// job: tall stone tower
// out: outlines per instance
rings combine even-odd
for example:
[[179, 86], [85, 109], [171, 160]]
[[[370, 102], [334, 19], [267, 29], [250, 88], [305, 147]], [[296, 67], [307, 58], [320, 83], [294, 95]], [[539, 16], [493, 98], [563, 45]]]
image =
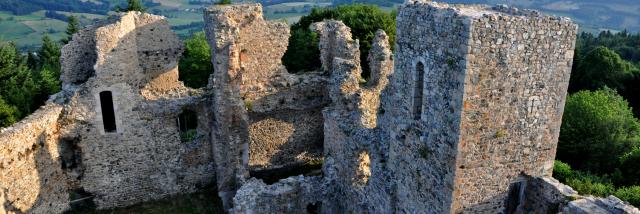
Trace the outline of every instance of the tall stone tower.
[[552, 169], [572, 63], [577, 26], [568, 19], [540, 15], [534, 11], [524, 11], [504, 6], [495, 7], [450, 5], [426, 1], [409, 1], [400, 8], [397, 20], [397, 36], [394, 74], [383, 98], [383, 106], [386, 110], [379, 122], [389, 148], [389, 169], [394, 178], [390, 181], [393, 210], [413, 213], [428, 211], [435, 213], [481, 212], [496, 213], [513, 210], [521, 205], [525, 184], [519, 175], [550, 176]]

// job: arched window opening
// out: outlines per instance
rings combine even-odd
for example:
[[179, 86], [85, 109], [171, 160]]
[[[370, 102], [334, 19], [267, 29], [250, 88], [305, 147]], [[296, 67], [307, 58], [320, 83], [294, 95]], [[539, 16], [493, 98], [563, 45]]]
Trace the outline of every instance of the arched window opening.
[[104, 129], [105, 132], [109, 133], [116, 132], [117, 130], [115, 114], [114, 106], [113, 102], [112, 93], [111, 91], [103, 91], [99, 93], [101, 109], [102, 111], [102, 117]]
[[197, 113], [191, 110], [185, 110], [180, 114], [179, 114], [177, 119], [180, 135], [181, 141], [184, 142], [189, 142], [195, 140], [197, 136], [197, 130], [198, 124], [197, 117]]
[[415, 76], [414, 87], [413, 108], [414, 119], [416, 120], [420, 120], [423, 112], [423, 101], [424, 79], [424, 65], [422, 62], [418, 62], [415, 68], [416, 69]]

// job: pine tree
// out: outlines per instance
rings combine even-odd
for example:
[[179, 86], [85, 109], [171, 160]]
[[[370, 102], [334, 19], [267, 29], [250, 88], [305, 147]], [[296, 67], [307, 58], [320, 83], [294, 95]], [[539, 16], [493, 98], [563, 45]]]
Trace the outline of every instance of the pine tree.
[[117, 12], [123, 12], [134, 11], [145, 12], [146, 9], [145, 9], [141, 0], [127, 0], [127, 6], [128, 7], [124, 8], [118, 6], [116, 9]]
[[68, 24], [66, 30], [67, 38], [65, 38], [62, 40], [64, 44], [66, 44], [70, 41], [72, 40], [72, 36], [79, 31], [79, 22], [77, 18], [74, 16], [72, 15], [68, 17]]
[[60, 60], [61, 49], [60, 45], [53, 41], [49, 36], [45, 35], [42, 39], [43, 44], [41, 48], [38, 53], [39, 59], [39, 68], [47, 68], [59, 72], [60, 68], [60, 64], [59, 60]]
[[0, 127], [7, 127], [11, 125], [16, 122], [17, 122], [19, 113], [16, 107], [8, 104], [3, 100], [1, 96], [0, 97]]

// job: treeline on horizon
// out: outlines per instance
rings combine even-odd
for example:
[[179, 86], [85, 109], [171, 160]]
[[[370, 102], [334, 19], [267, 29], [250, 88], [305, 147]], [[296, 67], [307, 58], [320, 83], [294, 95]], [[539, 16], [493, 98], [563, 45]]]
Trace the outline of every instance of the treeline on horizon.
[[[106, 0], [98, 0], [99, 4], [93, 1], [79, 0], [66, 0], [62, 1], [42, 0], [2, 0], [0, 3], [0, 10], [9, 11], [15, 15], [26, 15], [40, 10], [53, 11], [59, 11], [81, 13], [90, 13], [103, 15], [107, 15], [107, 13], [114, 10], [119, 5], [112, 5], [110, 1]], [[146, 1], [138, 1], [147, 7], [159, 6], [161, 4], [148, 0]]]
[[[624, 31], [616, 33], [604, 31], [596, 35], [584, 32], [578, 35], [570, 84], [560, 134], [553, 176], [576, 189], [579, 193], [604, 197], [612, 194], [640, 208], [640, 141], [640, 38], [640, 34], [634, 34]], [[30, 114], [43, 104], [49, 94], [57, 93], [60, 89], [59, 49], [66, 41], [52, 41], [45, 36], [43, 47], [35, 54], [21, 54], [11, 42], [0, 45], [0, 127], [6, 127]], [[356, 4], [325, 8], [314, 8], [310, 14], [301, 18], [299, 22], [292, 25], [288, 49], [283, 58], [283, 63], [291, 73], [313, 71], [320, 67], [317, 34], [308, 29], [311, 23], [327, 19], [341, 20], [352, 29], [353, 38], [360, 40], [363, 68], [367, 68], [365, 60], [376, 30], [383, 29], [389, 34], [391, 45], [395, 39], [395, 11], [387, 12], [375, 6]], [[200, 31], [185, 41], [185, 51], [180, 62], [180, 80], [190, 87], [195, 88], [205, 87], [213, 68], [210, 61], [211, 53], [204, 34]], [[78, 28], [70, 25], [67, 31], [70, 35]], [[138, 1], [134, 8], [144, 10]], [[364, 81], [368, 77], [366, 70], [363, 74]]]

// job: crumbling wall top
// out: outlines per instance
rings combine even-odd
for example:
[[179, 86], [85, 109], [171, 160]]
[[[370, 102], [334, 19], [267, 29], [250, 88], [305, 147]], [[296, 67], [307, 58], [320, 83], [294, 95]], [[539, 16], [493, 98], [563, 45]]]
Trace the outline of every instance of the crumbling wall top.
[[480, 18], [490, 16], [508, 16], [524, 18], [547, 18], [561, 20], [571, 20], [567, 17], [551, 16], [546, 16], [536, 10], [524, 9], [518, 9], [518, 8], [503, 4], [492, 6], [481, 4], [451, 4], [438, 2], [434, 2], [430, 0], [410, 0], [404, 5], [417, 5], [424, 4], [440, 9], [447, 9], [452, 11], [459, 15], [466, 16], [473, 18]]

